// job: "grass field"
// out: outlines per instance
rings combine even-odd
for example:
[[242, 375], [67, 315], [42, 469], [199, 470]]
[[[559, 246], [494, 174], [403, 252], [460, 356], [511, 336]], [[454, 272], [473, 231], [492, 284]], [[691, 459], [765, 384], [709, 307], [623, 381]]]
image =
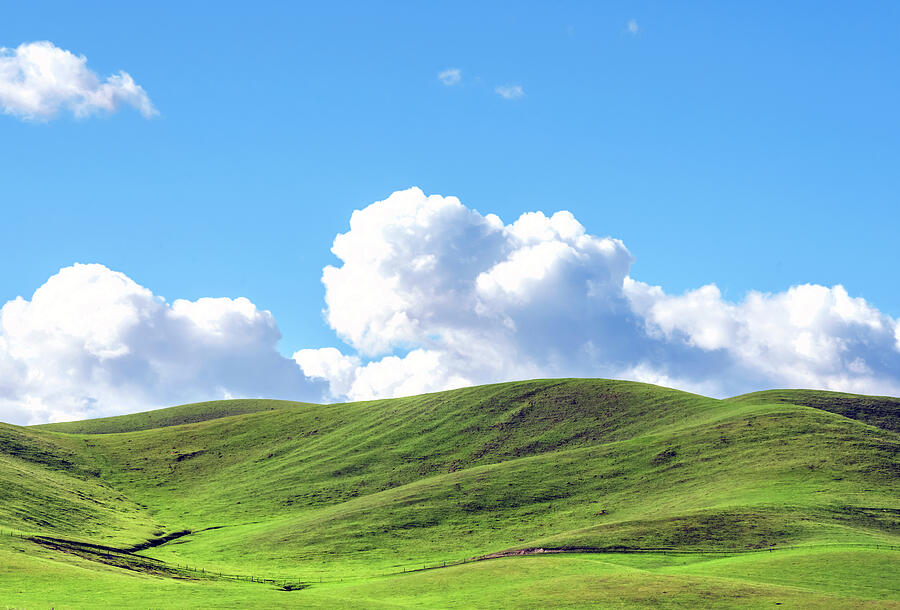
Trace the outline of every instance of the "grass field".
[[[0, 535], [0, 605], [19, 608], [68, 607], [390, 607], [705, 606], [900, 607], [900, 493], [898, 463], [900, 400], [802, 390], [761, 392], [722, 401], [641, 383], [573, 379], [506, 383], [399, 399], [328, 405], [258, 400], [216, 401], [112, 418], [23, 428], [0, 423], [0, 529], [17, 535]], [[538, 550], [567, 550], [474, 561], [486, 555]]]

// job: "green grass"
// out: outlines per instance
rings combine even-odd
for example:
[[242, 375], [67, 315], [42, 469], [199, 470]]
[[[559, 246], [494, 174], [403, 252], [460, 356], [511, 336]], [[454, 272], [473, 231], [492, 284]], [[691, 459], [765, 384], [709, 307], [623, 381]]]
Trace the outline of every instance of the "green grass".
[[732, 401], [768, 403], [781, 403], [807, 406], [828, 411], [878, 427], [900, 433], [900, 399], [886, 396], [867, 396], [843, 393], [811, 390], [771, 390], [747, 394], [727, 399]]
[[367, 608], [485, 608], [508, 607], [528, 608], [601, 606], [606, 607], [646, 606], [680, 608], [788, 605], [807, 608], [898, 607], [890, 599], [896, 592], [898, 552], [841, 550], [806, 552], [796, 551], [725, 558], [643, 555], [580, 554], [507, 558], [381, 578], [354, 579], [316, 584], [305, 590], [287, 592], [270, 585], [209, 580], [184, 581], [127, 573], [74, 558], [64, 562], [21, 544], [0, 545], [0, 579], [5, 605], [20, 608], [97, 608], [99, 595], [105, 607], [193, 607], [216, 608], [252, 607]]
[[300, 403], [288, 401], [256, 399], [209, 401], [126, 415], [71, 422], [63, 422], [39, 425], [33, 428], [76, 434], [101, 434], [129, 432], [196, 423], [230, 416], [295, 407], [309, 406], [309, 403]]
[[[247, 606], [307, 605], [469, 607], [573, 605], [768, 605], [778, 600], [808, 606], [889, 605], [900, 600], [896, 577], [883, 578], [900, 557], [900, 510], [897, 459], [900, 437], [889, 424], [897, 415], [897, 399], [805, 391], [772, 391], [722, 401], [645, 384], [603, 380], [545, 380], [492, 385], [399, 399], [328, 405], [256, 400], [199, 403], [141, 414], [24, 428], [0, 424], [0, 528], [126, 548], [171, 532], [192, 529], [193, 533], [140, 552], [171, 565], [313, 583], [301, 591], [275, 591], [271, 585], [143, 574], [9, 537], [1, 546], [0, 591], [24, 588], [0, 603], [28, 607], [89, 606], [91, 578], [105, 580], [104, 601], [117, 606]], [[403, 574], [407, 571], [502, 551], [537, 547], [602, 550], [669, 549], [684, 555], [602, 553], [519, 556]], [[65, 574], [42, 584], [36, 573]]]

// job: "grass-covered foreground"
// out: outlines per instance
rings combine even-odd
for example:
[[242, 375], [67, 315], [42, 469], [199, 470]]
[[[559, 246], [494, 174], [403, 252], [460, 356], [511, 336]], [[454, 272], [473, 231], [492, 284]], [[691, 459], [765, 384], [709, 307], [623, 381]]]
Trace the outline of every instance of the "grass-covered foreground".
[[0, 535], [0, 607], [388, 607], [709, 606], [900, 607], [900, 492], [897, 454], [900, 399], [805, 391], [762, 392], [722, 401], [644, 384], [601, 380], [548, 380], [493, 385], [400, 399], [331, 405], [252, 400], [210, 402], [121, 417], [23, 428], [0, 423], [0, 529], [15, 535]]

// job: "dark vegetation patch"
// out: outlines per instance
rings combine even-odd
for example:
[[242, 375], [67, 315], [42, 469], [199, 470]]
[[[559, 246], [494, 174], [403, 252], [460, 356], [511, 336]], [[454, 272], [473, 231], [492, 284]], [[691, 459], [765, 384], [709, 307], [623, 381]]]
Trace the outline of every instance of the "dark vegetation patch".
[[154, 559], [136, 555], [127, 550], [109, 546], [81, 542], [46, 536], [31, 536], [28, 540], [45, 548], [78, 556], [84, 559], [128, 570], [145, 573], [173, 577], [189, 578], [190, 576], [183, 571], [168, 565], [164, 562]]
[[889, 507], [871, 507], [839, 506], [832, 509], [836, 520], [852, 525], [878, 529], [894, 534], [900, 534], [900, 509]]
[[182, 454], [177, 454], [174, 461], [179, 462], [196, 457], [202, 454], [206, 453], [206, 450], [199, 450], [191, 452]]
[[[86, 560], [118, 568], [150, 575], [185, 580], [237, 580], [275, 585], [282, 591], [297, 591], [308, 587], [308, 584], [301, 582], [285, 582], [285, 580], [253, 576], [226, 574], [216, 571], [208, 571], [202, 568], [175, 565], [156, 559], [135, 554], [132, 550], [47, 536], [30, 536], [27, 540], [44, 548], [63, 553], [77, 556]], [[187, 535], [183, 532], [178, 532], [177, 535]]]
[[651, 461], [652, 464], [657, 466], [665, 464], [671, 461], [676, 458], [677, 454], [676, 450], [672, 448], [668, 448], [655, 455]]
[[802, 529], [794, 519], [787, 519], [776, 511], [722, 511], [655, 519], [641, 519], [599, 526], [581, 534], [572, 535], [563, 546], [573, 548], [634, 549], [724, 549], [743, 550], [785, 546], [796, 542], [802, 538]]
[[0, 423], [0, 454], [5, 454], [12, 457], [60, 471], [65, 471], [71, 474], [90, 475], [98, 475], [98, 470], [91, 468], [85, 468], [77, 464], [77, 457], [73, 452], [67, 451], [62, 448], [32, 434], [28, 434], [26, 430], [5, 424]]
[[[164, 535], [149, 539], [143, 542], [124, 549], [123, 552], [128, 553], [133, 553], [162, 545], [179, 538], [189, 535], [194, 532], [190, 530], [181, 530]], [[215, 528], [206, 528], [210, 530]]]

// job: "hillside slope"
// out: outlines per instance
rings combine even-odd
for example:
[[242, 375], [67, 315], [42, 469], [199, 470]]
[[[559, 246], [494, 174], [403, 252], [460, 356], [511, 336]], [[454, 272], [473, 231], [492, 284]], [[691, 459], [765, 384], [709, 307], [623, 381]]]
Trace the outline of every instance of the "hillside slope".
[[881, 396], [873, 396], [814, 390], [769, 390], [746, 394], [727, 399], [728, 401], [744, 402], [791, 404], [816, 408], [834, 413], [894, 432], [900, 432], [900, 398]]
[[44, 424], [31, 427], [35, 429], [78, 434], [100, 434], [130, 432], [195, 423], [249, 413], [296, 407], [310, 406], [310, 403], [301, 403], [289, 401], [261, 399], [238, 399], [201, 402], [132, 414], [79, 421]]
[[[116, 418], [23, 428], [0, 425], [0, 490], [19, 499], [0, 509], [0, 528], [126, 547], [143, 546], [142, 555], [215, 572], [260, 573], [306, 581], [371, 578], [416, 566], [436, 565], [497, 552], [540, 547], [615, 551], [662, 548], [687, 552], [741, 552], [838, 544], [861, 549], [900, 545], [900, 479], [896, 462], [900, 434], [847, 418], [827, 408], [799, 406], [784, 394], [752, 395], [721, 401], [646, 384], [603, 380], [542, 380], [475, 387], [407, 398], [320, 406], [282, 401], [217, 401]], [[878, 599], [884, 587], [859, 585]], [[828, 393], [819, 393], [819, 404], [827, 403]]]

